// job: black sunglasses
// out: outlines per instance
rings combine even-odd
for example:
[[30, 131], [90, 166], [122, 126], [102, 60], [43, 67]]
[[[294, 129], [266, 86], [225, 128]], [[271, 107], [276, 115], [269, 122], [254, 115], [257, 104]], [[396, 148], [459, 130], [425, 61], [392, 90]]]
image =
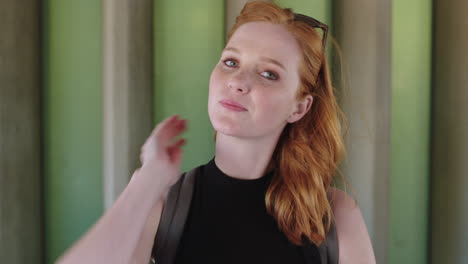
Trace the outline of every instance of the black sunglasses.
[[314, 28], [318, 28], [322, 29], [323, 33], [322, 42], [323, 49], [325, 49], [326, 41], [327, 40], [328, 26], [325, 24], [313, 18], [302, 14], [294, 13], [294, 20], [303, 22], [310, 26]]

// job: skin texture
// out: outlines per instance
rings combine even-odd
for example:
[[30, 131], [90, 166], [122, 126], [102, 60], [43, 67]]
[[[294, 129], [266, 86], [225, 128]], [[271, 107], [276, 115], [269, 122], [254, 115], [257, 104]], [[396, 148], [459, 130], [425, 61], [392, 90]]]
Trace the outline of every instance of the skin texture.
[[[309, 110], [314, 98], [310, 95], [299, 101], [295, 99], [299, 83], [299, 77], [298, 72], [301, 55], [297, 42], [284, 26], [263, 22], [253, 22], [241, 25], [231, 38], [223, 52], [219, 61], [213, 69], [210, 79], [208, 106], [209, 117], [214, 128], [217, 132], [215, 161], [219, 168], [232, 177], [254, 179], [262, 176], [270, 160], [279, 137], [286, 124], [297, 121]], [[224, 99], [230, 99], [239, 103], [248, 110], [243, 112], [237, 112], [226, 109], [218, 102]], [[281, 67], [268, 60], [274, 60], [280, 63]]]

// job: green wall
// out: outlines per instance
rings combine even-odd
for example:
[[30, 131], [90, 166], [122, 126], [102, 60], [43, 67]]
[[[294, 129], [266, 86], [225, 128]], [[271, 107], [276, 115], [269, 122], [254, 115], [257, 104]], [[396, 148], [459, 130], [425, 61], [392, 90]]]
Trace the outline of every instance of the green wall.
[[415, 263], [424, 264], [429, 262], [427, 256], [429, 216], [429, 194], [430, 122], [431, 67], [432, 19], [432, 2], [428, 0], [416, 0], [412, 1], [394, 0], [392, 10], [392, 110], [391, 149], [390, 210], [390, 263]]
[[208, 117], [207, 104], [209, 79], [211, 71], [218, 60], [224, 47], [224, 1], [214, 0], [186, 1], [155, 1], [154, 12], [155, 48], [154, 46], [155, 62], [155, 121], [159, 122], [170, 115], [177, 114], [189, 120], [188, 127], [188, 132], [183, 136], [187, 138], [187, 144], [184, 148], [182, 170], [186, 170], [205, 163], [214, 156], [214, 133]]
[[43, 99], [44, 111], [45, 180], [46, 254], [47, 263], [51, 263], [73, 242], [83, 234], [100, 215], [103, 209], [102, 194], [102, 138], [101, 53], [101, 2], [92, 0], [49, 0], [44, 2], [44, 36], [43, 41], [44, 63], [43, 67], [44, 81]]

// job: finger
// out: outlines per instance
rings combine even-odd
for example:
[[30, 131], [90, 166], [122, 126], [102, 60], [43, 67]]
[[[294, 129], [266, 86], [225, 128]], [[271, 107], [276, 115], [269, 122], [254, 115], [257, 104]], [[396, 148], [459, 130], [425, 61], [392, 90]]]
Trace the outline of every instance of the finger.
[[177, 161], [180, 157], [182, 150], [181, 148], [184, 144], [185, 146], [186, 140], [184, 139], [180, 139], [172, 145], [167, 149], [169, 158], [170, 158], [171, 162], [177, 162]]
[[180, 165], [182, 154], [182, 149], [180, 148], [174, 148], [176, 149], [172, 149], [169, 156], [170, 160], [170, 162], [178, 167]]
[[180, 139], [175, 142], [170, 146], [168, 147], [171, 148], [179, 148], [184, 145], [185, 145], [186, 141], [187, 140], [183, 138], [181, 139]]
[[166, 124], [158, 131], [157, 132], [156, 137], [158, 138], [159, 142], [165, 144], [163, 143], [169, 144], [172, 140], [174, 138], [178, 136], [186, 130], [187, 126], [187, 120], [175, 120]]
[[175, 121], [179, 119], [179, 116], [177, 115], [173, 115], [169, 117], [160, 122], [160, 123], [156, 125], [151, 134], [153, 135], [157, 133], [166, 126], [170, 123]]

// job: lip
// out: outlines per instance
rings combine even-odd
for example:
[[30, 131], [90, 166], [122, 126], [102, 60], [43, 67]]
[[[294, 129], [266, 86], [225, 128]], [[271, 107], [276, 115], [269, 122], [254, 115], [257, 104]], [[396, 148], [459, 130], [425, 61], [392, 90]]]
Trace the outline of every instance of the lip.
[[248, 110], [240, 104], [232, 100], [224, 99], [226, 100], [221, 100], [220, 103], [222, 106], [230, 110], [239, 112], [246, 111]]

